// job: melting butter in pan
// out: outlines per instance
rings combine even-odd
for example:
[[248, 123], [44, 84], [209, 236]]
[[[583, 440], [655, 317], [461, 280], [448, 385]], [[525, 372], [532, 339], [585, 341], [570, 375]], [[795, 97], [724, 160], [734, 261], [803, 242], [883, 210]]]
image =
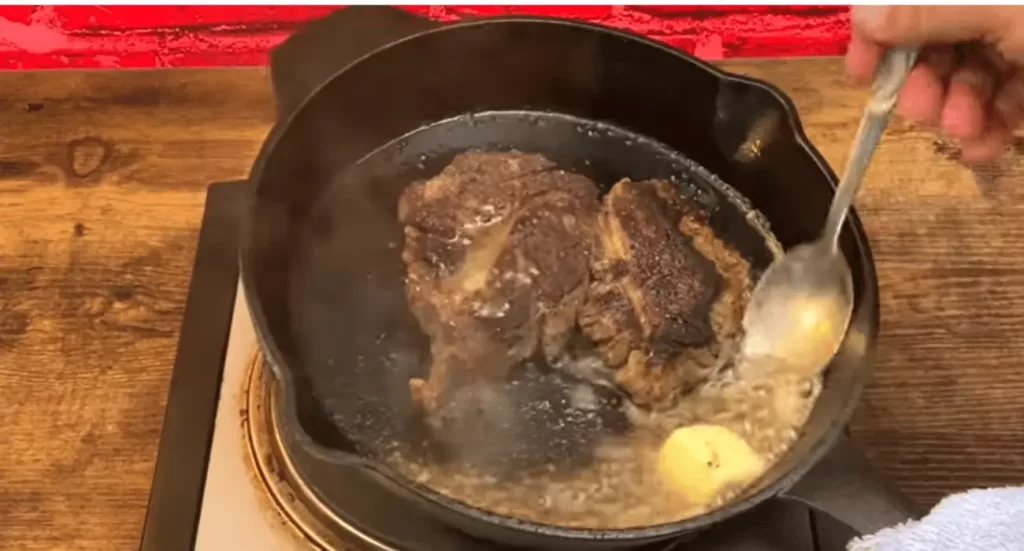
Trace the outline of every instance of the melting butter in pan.
[[708, 503], [731, 488], [741, 488], [748, 485], [765, 471], [765, 463], [761, 456], [738, 434], [723, 426], [710, 424], [698, 424], [679, 428], [672, 432], [661, 447], [659, 457], [659, 473], [667, 484], [691, 502], [703, 504]]

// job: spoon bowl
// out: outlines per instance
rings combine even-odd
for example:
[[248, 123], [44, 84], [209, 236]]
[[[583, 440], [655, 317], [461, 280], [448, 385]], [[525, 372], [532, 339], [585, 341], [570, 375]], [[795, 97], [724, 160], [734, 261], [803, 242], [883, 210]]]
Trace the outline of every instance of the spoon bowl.
[[[871, 99], [864, 111], [843, 176], [838, 186], [822, 232], [815, 241], [794, 247], [772, 263], [755, 286], [743, 320], [745, 335], [741, 351], [744, 357], [760, 365], [771, 365], [807, 375], [815, 374], [824, 369], [842, 345], [853, 311], [853, 289], [850, 268], [838, 245], [841, 229], [896, 102], [898, 92], [917, 59], [917, 48], [890, 48], [883, 55], [876, 70]], [[771, 360], [769, 364], [759, 360]]]
[[788, 371], [811, 375], [821, 370], [838, 351], [851, 320], [854, 296], [851, 272], [845, 257], [824, 243], [818, 241], [794, 247], [765, 271], [754, 290], [744, 315], [743, 324], [745, 335], [742, 345], [742, 355], [747, 358], [772, 359], [772, 365], [783, 364]]

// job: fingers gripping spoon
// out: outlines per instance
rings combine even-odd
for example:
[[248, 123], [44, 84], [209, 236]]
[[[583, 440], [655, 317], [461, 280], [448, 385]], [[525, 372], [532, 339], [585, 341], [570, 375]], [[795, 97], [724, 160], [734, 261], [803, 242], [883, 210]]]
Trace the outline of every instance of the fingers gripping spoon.
[[743, 323], [745, 332], [742, 355], [751, 366], [762, 363], [756, 359], [769, 359], [791, 369], [810, 374], [824, 369], [835, 354], [844, 338], [853, 311], [853, 292], [850, 268], [838, 246], [840, 232], [868, 165], [890, 117], [899, 91], [917, 57], [917, 49], [891, 47], [884, 55], [875, 74], [871, 98], [863, 114], [844, 173], [836, 190], [823, 230], [818, 239], [792, 248], [770, 265], [756, 285], [745, 313]]

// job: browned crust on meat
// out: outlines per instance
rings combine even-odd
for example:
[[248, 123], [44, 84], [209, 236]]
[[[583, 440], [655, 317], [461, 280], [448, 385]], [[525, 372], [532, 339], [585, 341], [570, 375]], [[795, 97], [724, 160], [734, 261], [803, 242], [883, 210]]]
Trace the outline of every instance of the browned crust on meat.
[[595, 185], [582, 176], [560, 171], [538, 154], [468, 152], [457, 156], [436, 178], [410, 186], [399, 202], [399, 219], [405, 226], [406, 241], [402, 256], [407, 268], [406, 290], [411, 308], [433, 345], [429, 379], [409, 382], [414, 399], [432, 411], [445, 391], [475, 380], [501, 380], [513, 366], [539, 350], [550, 357], [560, 353], [575, 326], [578, 308], [583, 301], [589, 281], [594, 219], [600, 206]]
[[[580, 326], [597, 343], [604, 362], [617, 369], [616, 380], [637, 404], [659, 409], [671, 407], [679, 397], [703, 382], [719, 362], [722, 338], [735, 332], [724, 321], [737, 303], [732, 297], [738, 273], [747, 269], [745, 262], [715, 237], [702, 210], [695, 202], [680, 195], [676, 187], [668, 182], [655, 180], [635, 182], [626, 179], [616, 184], [604, 199], [604, 210], [599, 218], [600, 258], [592, 267], [595, 280], [581, 313]], [[745, 273], [738, 293], [746, 292]]]

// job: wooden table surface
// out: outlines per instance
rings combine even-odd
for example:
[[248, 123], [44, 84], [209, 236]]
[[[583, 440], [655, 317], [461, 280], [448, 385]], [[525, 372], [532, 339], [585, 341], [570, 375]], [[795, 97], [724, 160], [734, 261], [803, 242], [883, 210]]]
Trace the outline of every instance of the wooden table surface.
[[[94, 549], [100, 551], [136, 548], [142, 529], [167, 390], [207, 183], [244, 177], [274, 117], [267, 73], [256, 69], [0, 73], [0, 437], [0, 550]], [[1024, 482], [1024, 273], [1024, 161], [1016, 151], [1001, 165], [973, 171], [958, 163], [955, 147], [898, 121], [883, 141], [858, 206], [873, 243], [880, 279], [883, 324], [877, 371], [854, 427], [882, 472], [918, 502], [929, 506], [947, 492], [970, 487]], [[863, 95], [845, 84], [839, 59], [728, 62], [729, 68], [773, 81], [794, 98], [809, 136], [834, 166], [842, 166]]]

